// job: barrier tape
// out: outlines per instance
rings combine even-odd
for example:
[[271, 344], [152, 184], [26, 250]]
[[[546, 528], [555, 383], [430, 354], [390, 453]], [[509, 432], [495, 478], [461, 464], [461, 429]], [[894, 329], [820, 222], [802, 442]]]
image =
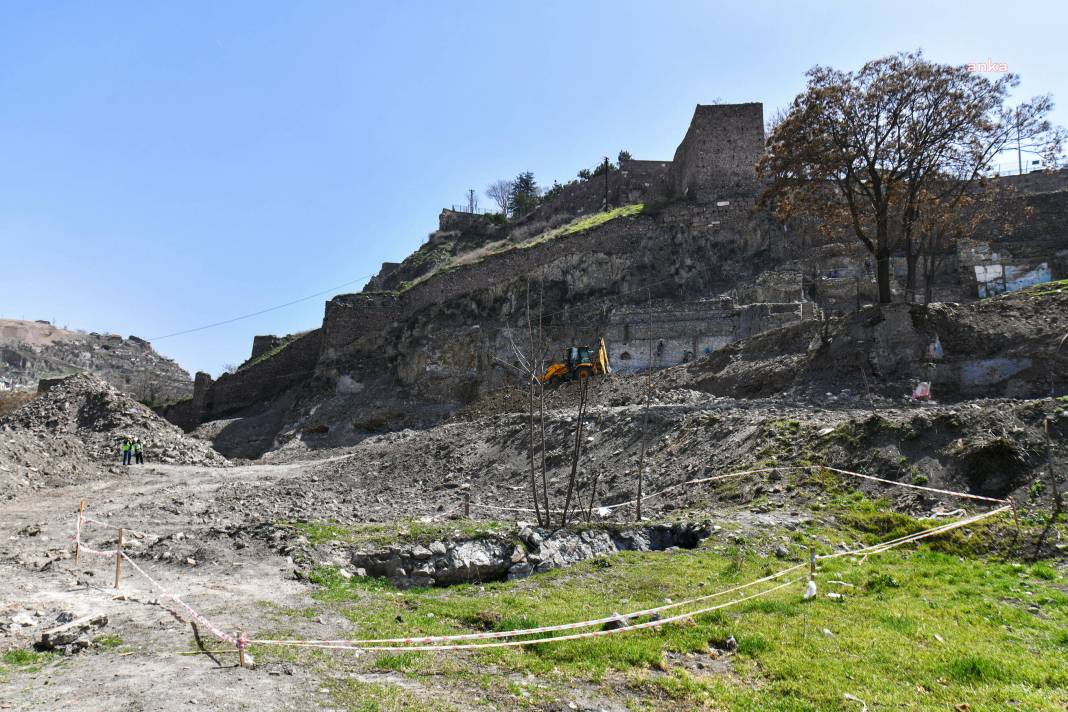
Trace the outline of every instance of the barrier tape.
[[139, 566], [123, 551], [120, 555], [139, 573], [146, 579], [159, 591], [162, 597], [169, 598], [187, 611], [196, 621], [200, 623], [220, 639], [231, 644], [237, 645], [239, 639], [226, 633], [214, 625], [205, 617], [183, 601], [180, 597], [170, 592], [156, 581]]
[[82, 520], [125, 531], [130, 531], [87, 517], [79, 514], [79, 524], [76, 528], [77, 543], [81, 551], [98, 556], [114, 557], [119, 554], [138, 573], [160, 592], [160, 597], [170, 599], [187, 611], [192, 618], [201, 624], [222, 641], [235, 645], [240, 650], [247, 646], [247, 638], [240, 636], [236, 638], [222, 631], [209, 620], [186, 603], [179, 597], [169, 591], [153, 578], [124, 552], [119, 550], [103, 551], [92, 549], [80, 541], [81, 531], [80, 524]]
[[722, 596], [775, 579], [804, 567], [808, 564], [798, 564], [757, 580], [718, 592], [653, 608], [623, 614], [615, 613], [607, 617], [578, 622], [507, 631], [401, 638], [356, 640], [350, 639], [316, 640], [275, 640], [255, 639], [250, 642], [268, 644], [316, 643], [331, 644], [411, 643], [422, 643], [515, 637], [602, 625], [613, 621], [628, 620], [649, 615]]
[[[583, 628], [652, 615], [729, 594], [781, 577], [806, 566], [799, 564], [733, 588], [653, 608], [584, 621], [511, 631], [433, 636], [355, 640], [290, 640], [250, 639], [242, 633], [235, 637], [226, 633], [154, 579], [124, 552], [95, 550], [80, 542], [82, 520], [117, 529], [112, 525], [79, 514], [75, 538], [81, 550], [91, 555], [112, 557], [120, 555], [165, 598], [171, 599], [219, 639], [236, 646], [242, 652], [249, 644], [278, 645], [327, 649], [375, 651], [422, 651], [509, 647], [597, 637], [628, 631], [655, 627], [687, 619], [777, 591], [801, 579], [795, 579], [758, 593], [721, 604], [669, 617], [617, 628], [527, 640], [498, 640], [551, 632]], [[964, 519], [854, 550], [822, 555], [817, 559], [831, 559], [840, 557], [879, 554], [898, 546], [969, 525], [1012, 509], [1010, 505]], [[680, 486], [779, 469], [813, 469], [809, 466], [793, 467], [766, 468], [723, 475], [683, 483], [650, 495], [655, 496]], [[1009, 501], [910, 485], [905, 485], [947, 494], [961, 494], [980, 500], [1003, 502]], [[825, 468], [832, 471], [893, 484], [904, 484], [833, 468]], [[489, 639], [497, 642], [472, 644], [451, 642]], [[613, 506], [620, 507], [630, 503], [621, 503]], [[447, 641], [447, 646], [434, 644]]]
[[399, 646], [310, 645], [295, 643], [283, 643], [294, 647], [362, 651], [411, 651], [420, 652], [461, 650], [474, 650], [490, 648], [512, 647], [600, 637], [656, 627], [689, 619], [699, 615], [731, 606], [778, 591], [803, 579], [796, 578], [772, 588], [744, 597], [716, 605], [666, 618], [658, 619], [623, 627], [605, 630], [589, 631], [561, 636], [526, 640], [497, 641], [488, 643], [469, 644]]
[[84, 515], [80, 515], [81, 521], [93, 523], [115, 530], [123, 529], [125, 533], [138, 537], [147, 537], [152, 536], [157, 538], [161, 538], [158, 535], [154, 535], [123, 527], [118, 527], [109, 523], [89, 517]]
[[908, 543], [970, 525], [982, 520], [1011, 510], [1012, 506], [1006, 506], [973, 516], [966, 519], [941, 525], [936, 527], [858, 549], [817, 556], [818, 559], [825, 559], [838, 558], [846, 556], [869, 555], [881, 553], [904, 543]]
[[973, 499], [974, 500], [1005, 504], [1010, 500], [989, 497], [922, 486], [904, 482], [900, 482], [826, 466], [818, 466], [827, 470], [838, 473], [898, 486], [941, 494]]
[[87, 553], [93, 555], [100, 556], [113, 557], [117, 554], [117, 550], [104, 551], [93, 549], [82, 543], [80, 545], [82, 553]]
[[[781, 466], [775, 467], [761, 468], [690, 480], [670, 486], [642, 497], [643, 502], [680, 488], [741, 476], [786, 470], [794, 471], [799, 470], [809, 471], [822, 469], [841, 474], [892, 485], [934, 493], [1000, 504], [1007, 504], [1009, 500], [976, 495], [970, 493], [953, 491], [922, 486], [882, 478], [828, 466]], [[533, 508], [505, 507], [472, 502], [471, 505], [486, 509], [502, 511], [535, 512]], [[597, 509], [612, 510], [637, 504], [637, 499], [593, 508]], [[551, 513], [559, 513], [561, 510], [551, 510]]]
[[[692, 604], [730, 593], [777, 578], [808, 565], [799, 564], [768, 576], [731, 589], [651, 609], [625, 614], [615, 614], [605, 618], [569, 624], [503, 632], [410, 638], [351, 640], [282, 640], [252, 639], [252, 643], [328, 649], [342, 649], [368, 651], [386, 651], [409, 650], [415, 651], [463, 649], [531, 644], [560, 640], [568, 640], [648, 627], [653, 627], [643, 623], [609, 631], [595, 631], [590, 634], [580, 634], [506, 643], [471, 645], [379, 645], [375, 643], [412, 643], [421, 644], [431, 642], [513, 637], [592, 626], [622, 619], [628, 619], [654, 614], [660, 611]], [[830, 559], [848, 556], [879, 554], [901, 545], [966, 526], [1010, 510], [1012, 507], [1004, 507], [959, 521], [942, 525], [860, 549], [818, 556], [817, 559]], [[697, 615], [724, 606], [717, 606], [653, 622], [659, 624]], [[782, 588], [788, 582], [764, 593]]]

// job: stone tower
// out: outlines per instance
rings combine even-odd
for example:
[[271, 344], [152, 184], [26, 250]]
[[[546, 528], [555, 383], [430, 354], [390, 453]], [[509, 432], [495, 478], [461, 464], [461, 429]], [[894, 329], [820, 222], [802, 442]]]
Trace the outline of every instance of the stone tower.
[[764, 150], [763, 112], [761, 103], [698, 105], [686, 135], [675, 153], [669, 180], [673, 196], [701, 202], [710, 202], [740, 197], [752, 197], [759, 187], [755, 167]]

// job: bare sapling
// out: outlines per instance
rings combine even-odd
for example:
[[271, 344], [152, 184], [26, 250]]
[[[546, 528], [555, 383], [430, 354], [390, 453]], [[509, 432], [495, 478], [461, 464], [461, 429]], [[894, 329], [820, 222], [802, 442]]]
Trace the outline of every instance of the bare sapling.
[[566, 527], [572, 498], [574, 494], [581, 455], [583, 426], [588, 397], [589, 379], [582, 379], [581, 384], [577, 421], [575, 431], [575, 440], [571, 468], [566, 496], [561, 518], [561, 527]]

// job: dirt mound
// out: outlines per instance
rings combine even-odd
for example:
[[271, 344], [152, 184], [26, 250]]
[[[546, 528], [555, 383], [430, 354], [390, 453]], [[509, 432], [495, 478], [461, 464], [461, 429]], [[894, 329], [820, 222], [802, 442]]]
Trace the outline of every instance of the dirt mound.
[[19, 486], [53, 486], [73, 483], [99, 474], [105, 466], [119, 464], [120, 458], [119, 446], [123, 438], [137, 438], [143, 443], [146, 462], [223, 466], [228, 462], [203, 441], [187, 437], [177, 428], [99, 378], [89, 374], [80, 374], [60, 381], [18, 410], [0, 420], [0, 491]]

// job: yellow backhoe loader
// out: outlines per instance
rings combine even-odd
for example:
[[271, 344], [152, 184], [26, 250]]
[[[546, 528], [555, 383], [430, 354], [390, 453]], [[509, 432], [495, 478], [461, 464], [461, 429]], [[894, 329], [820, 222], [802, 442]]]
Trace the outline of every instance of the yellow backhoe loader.
[[540, 382], [547, 385], [555, 385], [563, 381], [584, 379], [597, 375], [603, 375], [611, 372], [608, 354], [604, 338], [600, 337], [597, 350], [587, 346], [571, 346], [565, 352], [565, 360], [551, 363], [544, 372], [538, 377]]

